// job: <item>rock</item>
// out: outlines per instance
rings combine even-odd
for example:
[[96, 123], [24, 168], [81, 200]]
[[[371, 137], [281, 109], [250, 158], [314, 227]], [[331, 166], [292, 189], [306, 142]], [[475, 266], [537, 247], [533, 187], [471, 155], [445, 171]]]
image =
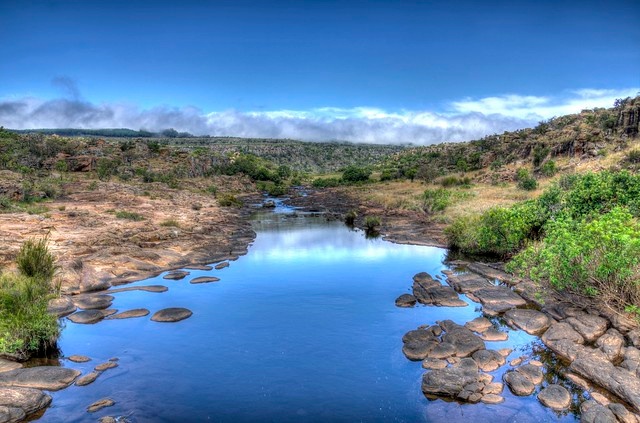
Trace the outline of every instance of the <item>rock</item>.
[[548, 315], [557, 320], [563, 320], [570, 317], [585, 313], [581, 309], [577, 308], [572, 305], [566, 303], [550, 302], [542, 308], [542, 312]]
[[577, 386], [582, 389], [586, 391], [591, 391], [593, 388], [592, 384], [583, 378], [571, 372], [567, 371], [566, 371], [562, 373], [565, 377]]
[[443, 342], [447, 342], [454, 345], [456, 349], [456, 357], [468, 357], [476, 351], [486, 348], [484, 341], [468, 329], [457, 324], [450, 320], [439, 323], [445, 332], [442, 338]]
[[48, 313], [56, 315], [58, 318], [66, 316], [76, 311], [78, 309], [69, 296], [62, 296], [62, 297], [49, 300], [47, 309]]
[[152, 316], [151, 320], [158, 322], [177, 322], [189, 318], [193, 313], [189, 310], [185, 308], [167, 308], [158, 311]]
[[611, 410], [616, 417], [618, 422], [623, 423], [637, 423], [637, 420], [635, 416], [621, 404], [617, 403], [612, 403], [608, 405], [609, 410]]
[[632, 347], [628, 347], [624, 349], [623, 361], [619, 366], [629, 371], [638, 376], [640, 373], [640, 351], [636, 348]]
[[530, 359], [529, 364], [540, 368], [543, 367], [543, 363], [537, 360], [531, 360]]
[[104, 398], [102, 399], [97, 401], [93, 403], [88, 407], [87, 406], [87, 411], [91, 413], [101, 410], [101, 409], [115, 405], [115, 401], [109, 398]]
[[416, 361], [425, 359], [428, 355], [438, 344], [438, 339], [434, 336], [432, 331], [423, 329], [419, 329], [410, 331], [403, 336], [403, 343], [404, 343], [402, 351], [409, 360]]
[[188, 265], [190, 266], [185, 266], [184, 269], [193, 270], [199, 270], [208, 271], [213, 270], [213, 267], [208, 265]]
[[566, 409], [570, 406], [571, 402], [571, 397], [567, 389], [560, 385], [554, 384], [550, 384], [541, 390], [537, 397], [540, 402], [544, 405], [554, 410], [562, 410]]
[[472, 331], [481, 333], [492, 327], [492, 324], [490, 320], [484, 317], [478, 317], [464, 324], [464, 326]]
[[541, 337], [542, 342], [549, 348], [557, 354], [566, 359], [573, 360], [581, 350], [580, 345], [584, 343], [584, 339], [570, 324], [563, 322], [559, 322], [557, 323], [553, 323], [545, 333]]
[[395, 305], [399, 307], [412, 307], [416, 304], [417, 300], [416, 299], [413, 295], [409, 294], [401, 294], [395, 301]]
[[100, 373], [95, 371], [87, 374], [77, 379], [75, 383], [76, 386], [84, 386], [88, 385], [92, 383], [97, 379], [100, 374]]
[[482, 399], [482, 395], [481, 394], [476, 392], [468, 396], [468, 402], [472, 403], [476, 403], [480, 401]]
[[215, 269], [219, 270], [224, 268], [229, 267], [229, 262], [225, 261], [225, 262], [220, 263], [216, 265], [215, 264]]
[[589, 400], [582, 403], [580, 408], [581, 414], [581, 422], [586, 423], [617, 423], [616, 417], [612, 411], [607, 407], [601, 405], [592, 400]]
[[509, 348], [504, 348], [497, 350], [502, 356], [506, 358], [507, 357], [510, 355], [513, 350]]
[[276, 206], [276, 205], [275, 201], [271, 200], [267, 200], [263, 202], [262, 207], [265, 208], [275, 208]]
[[640, 346], [640, 329], [636, 329], [629, 331], [626, 335], [631, 345], [632, 345], [637, 348], [639, 348]]
[[509, 371], [504, 374], [503, 378], [504, 382], [508, 385], [513, 394], [519, 396], [527, 396], [532, 394], [535, 389], [535, 385], [522, 374], [518, 372], [514, 371]]
[[505, 332], [500, 331], [492, 327], [480, 334], [480, 338], [484, 340], [485, 341], [491, 342], [502, 341], [506, 341], [508, 338], [508, 334]]
[[23, 367], [23, 365], [17, 362], [11, 360], [3, 359], [5, 358], [0, 358], [0, 372], [4, 372], [13, 370], [18, 369]]
[[447, 367], [447, 361], [428, 357], [429, 358], [425, 358], [422, 362], [422, 366], [423, 368], [431, 370], [440, 369]]
[[459, 393], [463, 391], [464, 386], [478, 382], [479, 373], [478, 372], [478, 367], [474, 360], [470, 358], [462, 358], [458, 364], [442, 369], [429, 371], [424, 374], [422, 380], [422, 391], [426, 394], [430, 395], [456, 397]]
[[[3, 387], [0, 391], [0, 407], [6, 407], [4, 414], [9, 417], [14, 416], [19, 416], [21, 413], [14, 409], [18, 409], [23, 412], [23, 416], [32, 414], [47, 407], [51, 402], [51, 397], [43, 393], [41, 390], [29, 388], [9, 387]], [[4, 413], [0, 411], [0, 417]]]
[[446, 286], [438, 285], [425, 289], [414, 291], [417, 300], [422, 304], [431, 305], [451, 307], [464, 307], [468, 305], [465, 301], [461, 300], [453, 288]]
[[5, 423], [11, 423], [21, 421], [26, 418], [26, 414], [22, 409], [13, 407], [0, 406], [0, 422]]
[[614, 366], [600, 350], [593, 350], [592, 352], [580, 354], [571, 364], [569, 368], [572, 371], [604, 388], [625, 401], [633, 407], [633, 411], [637, 413], [640, 412], [640, 379], [634, 374], [623, 368]]
[[623, 350], [625, 343], [624, 337], [615, 329], [611, 328], [597, 340], [596, 344], [609, 360], [610, 361], [615, 364], [621, 361], [623, 356]]
[[112, 361], [109, 361], [98, 365], [93, 369], [98, 372], [102, 372], [112, 368], [118, 367], [118, 365], [116, 362]]
[[478, 380], [486, 385], [491, 384], [493, 380], [493, 375], [486, 373], [481, 373]]
[[96, 323], [100, 321], [105, 317], [103, 312], [99, 310], [86, 310], [80, 311], [72, 314], [67, 317], [70, 321], [75, 323], [82, 324], [91, 324]]
[[492, 382], [494, 383], [487, 383], [481, 392], [485, 395], [494, 394], [501, 394], [503, 390], [504, 386], [502, 383], [496, 382]]
[[140, 309], [133, 309], [121, 312], [108, 317], [108, 319], [124, 319], [142, 317], [146, 316], [151, 312], [147, 309], [143, 308], [138, 308]]
[[80, 375], [79, 371], [73, 369], [51, 366], [40, 366], [36, 367], [17, 369], [0, 373], [0, 387], [19, 387], [40, 389], [52, 391], [56, 391], [65, 388], [73, 383], [76, 378]]
[[567, 318], [565, 322], [570, 324], [584, 339], [585, 341], [590, 343], [593, 342], [600, 337], [606, 332], [608, 324], [607, 320], [601, 317], [590, 314], [584, 313], [576, 316]]
[[524, 361], [525, 357], [519, 357], [510, 361], [510, 366], [519, 366]]
[[524, 376], [531, 382], [536, 385], [542, 383], [543, 379], [544, 379], [544, 375], [541, 368], [537, 366], [529, 364], [524, 364], [515, 370]]
[[99, 423], [118, 423], [118, 420], [115, 418], [111, 416], [105, 416], [99, 419]]
[[106, 309], [111, 306], [114, 298], [113, 296], [105, 294], [96, 294], [94, 295], [90, 295], [74, 296], [72, 299], [75, 305], [79, 308], [85, 310], [99, 310]]
[[163, 276], [163, 279], [170, 280], [179, 280], [183, 279], [190, 274], [190, 272], [184, 271], [173, 271]]
[[506, 361], [505, 358], [496, 351], [492, 350], [480, 350], [473, 353], [472, 357], [477, 364], [480, 370], [487, 372], [493, 371], [504, 365]]
[[417, 300], [419, 302], [426, 304], [430, 304], [431, 302], [428, 290], [432, 288], [436, 288], [442, 286], [438, 281], [433, 279], [430, 275], [424, 272], [416, 274], [413, 278], [414, 281], [412, 287], [413, 295]]
[[494, 394], [487, 394], [483, 396], [482, 396], [481, 400], [483, 403], [490, 404], [499, 404], [503, 402], [504, 402], [504, 397]]
[[551, 324], [551, 319], [543, 313], [536, 310], [528, 309], [513, 309], [507, 311], [504, 317], [508, 324], [516, 328], [518, 328], [532, 335], [536, 335], [545, 331]]
[[449, 275], [447, 278], [447, 283], [457, 291], [463, 293], [472, 293], [476, 291], [481, 289], [486, 288], [493, 286], [488, 280], [477, 275], [473, 274], [469, 274], [465, 275]]
[[76, 363], [82, 363], [87, 362], [91, 360], [89, 357], [82, 355], [73, 355], [68, 357], [69, 360]]
[[132, 291], [143, 291], [147, 292], [160, 293], [165, 292], [169, 289], [165, 286], [161, 285], [148, 285], [144, 286], [138, 286], [126, 287], [114, 289], [111, 289], [107, 292], [114, 293]]
[[191, 284], [200, 284], [205, 283], [216, 282], [220, 281], [220, 279], [216, 277], [202, 276], [204, 277], [199, 277], [195, 278], [190, 281]]
[[525, 306], [527, 304], [525, 300], [506, 286], [491, 286], [489, 287], [480, 289], [468, 295], [473, 299], [477, 299], [480, 303], [486, 307], [496, 310], [500, 310], [508, 306], [512, 308]]
[[103, 317], [105, 317], [105, 318], [113, 315], [117, 313], [119, 311], [116, 309], [107, 309], [105, 310], [101, 310]]
[[448, 342], [444, 342], [436, 345], [428, 354], [428, 358], [440, 359], [444, 359], [455, 356], [457, 352], [457, 348], [452, 344]]
[[499, 302], [501, 303], [496, 303], [489, 305], [483, 306], [482, 311], [484, 316], [494, 317], [499, 316], [509, 310], [513, 309], [515, 307], [511, 304], [506, 302]]
[[605, 395], [601, 394], [598, 392], [590, 392], [591, 399], [595, 400], [598, 403], [605, 406], [607, 406], [612, 402]]

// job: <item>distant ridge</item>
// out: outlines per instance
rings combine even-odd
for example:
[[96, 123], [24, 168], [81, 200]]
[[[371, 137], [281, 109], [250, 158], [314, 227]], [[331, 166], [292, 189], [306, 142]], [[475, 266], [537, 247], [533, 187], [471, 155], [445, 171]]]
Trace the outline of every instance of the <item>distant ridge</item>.
[[[21, 130], [7, 129], [7, 131], [24, 134], [33, 133], [38, 133], [48, 135], [71, 136], [89, 136], [125, 138], [137, 137], [146, 138], [160, 137], [167, 138], [192, 138], [195, 136], [187, 132], [179, 132], [172, 128], [166, 129], [160, 132], [154, 132], [143, 130], [135, 130], [124, 128], [87, 129], [75, 128], [43, 128], [41, 129], [25, 129]], [[206, 138], [206, 136], [200, 138]]]

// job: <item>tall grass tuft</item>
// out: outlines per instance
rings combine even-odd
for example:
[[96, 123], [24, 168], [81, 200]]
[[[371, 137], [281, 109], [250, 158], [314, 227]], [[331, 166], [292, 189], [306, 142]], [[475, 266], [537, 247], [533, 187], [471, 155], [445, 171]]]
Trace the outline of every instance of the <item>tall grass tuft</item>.
[[38, 240], [34, 239], [30, 239], [24, 242], [19, 251], [16, 260], [18, 270], [24, 275], [33, 278], [40, 279], [47, 282], [51, 281], [57, 269], [54, 256], [49, 250], [48, 245], [48, 235]]

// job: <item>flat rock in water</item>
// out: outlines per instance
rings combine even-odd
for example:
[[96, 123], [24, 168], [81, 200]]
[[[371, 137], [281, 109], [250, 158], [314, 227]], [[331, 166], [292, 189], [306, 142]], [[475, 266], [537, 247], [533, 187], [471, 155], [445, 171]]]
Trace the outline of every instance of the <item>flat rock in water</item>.
[[486, 288], [493, 286], [488, 280], [480, 276], [473, 274], [469, 274], [465, 275], [449, 275], [447, 278], [447, 283], [453, 287], [457, 291], [463, 293], [472, 293], [481, 289]]
[[503, 403], [505, 399], [502, 396], [494, 394], [486, 394], [488, 395], [484, 395], [481, 399], [481, 403], [482, 402], [486, 404], [498, 404]]
[[[29, 388], [11, 387], [3, 387], [0, 391], [0, 407], [5, 407], [11, 409], [20, 409], [26, 416], [45, 408], [51, 403], [52, 398], [48, 395], [44, 394], [41, 390]], [[9, 416], [19, 414], [14, 410], [5, 410]]]
[[417, 300], [416, 299], [413, 295], [409, 294], [401, 294], [395, 301], [395, 305], [399, 307], [412, 307], [416, 304]]
[[163, 279], [170, 280], [179, 280], [183, 279], [190, 274], [190, 272], [182, 271], [173, 271], [163, 276]]
[[143, 286], [136, 286], [111, 289], [107, 292], [114, 293], [132, 291], [143, 291], [147, 292], [160, 293], [165, 292], [169, 289], [163, 285], [147, 285]]
[[0, 372], [4, 372], [22, 368], [23, 366], [22, 364], [14, 361], [1, 358], [0, 359]]
[[230, 266], [229, 262], [225, 262], [227, 261], [220, 263], [216, 265], [215, 264], [215, 269], [219, 270]]
[[94, 371], [77, 379], [75, 383], [76, 386], [84, 386], [88, 385], [92, 383], [97, 379], [100, 374], [99, 372]]
[[51, 366], [40, 366], [38, 367], [16, 369], [11, 371], [0, 373], [0, 386], [5, 387], [19, 387], [41, 389], [52, 391], [56, 391], [65, 388], [73, 383], [76, 378], [80, 375], [79, 371], [67, 368]]
[[433, 358], [425, 358], [422, 363], [422, 367], [429, 370], [442, 369], [446, 368], [448, 364], [446, 360], [437, 359]]
[[428, 354], [428, 358], [441, 359], [446, 359], [450, 357], [454, 357], [457, 352], [457, 348], [452, 344], [448, 342], [443, 342], [436, 345]]
[[147, 309], [141, 308], [137, 309], [134, 309], [121, 312], [108, 317], [108, 319], [124, 319], [142, 317], [146, 316], [151, 312]]
[[495, 370], [506, 363], [505, 358], [501, 354], [496, 351], [492, 350], [488, 350], [480, 350], [473, 353], [472, 358], [477, 364], [480, 370], [487, 372], [490, 372]]
[[508, 340], [508, 333], [500, 331], [497, 329], [492, 327], [485, 331], [480, 334], [480, 336], [484, 341], [493, 342], [505, 341]]
[[484, 341], [473, 333], [473, 332], [466, 328], [457, 324], [450, 320], [445, 321], [440, 323], [440, 325], [446, 333], [442, 338], [443, 342], [447, 342], [453, 344], [456, 349], [456, 357], [468, 357], [476, 351], [486, 348]]
[[72, 355], [68, 357], [69, 360], [76, 363], [82, 363], [87, 362], [92, 360], [88, 357], [83, 355]]
[[617, 363], [622, 360], [623, 354], [623, 349], [625, 345], [625, 340], [621, 333], [615, 329], [611, 328], [597, 340], [596, 344], [609, 360], [613, 363]]
[[540, 402], [544, 405], [554, 410], [563, 410], [569, 407], [571, 403], [571, 397], [567, 389], [560, 385], [554, 384], [550, 384], [541, 390], [537, 397]]
[[514, 395], [521, 396], [527, 396], [532, 394], [535, 389], [535, 385], [530, 381], [523, 375], [515, 371], [508, 371], [503, 375], [503, 379]]
[[618, 422], [623, 423], [636, 423], [638, 422], [635, 416], [621, 404], [617, 403], [612, 403], [607, 406], [613, 413], [616, 417]]
[[12, 407], [0, 406], [0, 423], [9, 423], [18, 422], [23, 420], [27, 417], [25, 413], [21, 408]]
[[586, 423], [617, 423], [616, 417], [612, 411], [608, 408], [592, 400], [589, 400], [582, 403], [580, 407], [581, 417], [581, 422]]
[[582, 345], [584, 342], [584, 338], [567, 323], [563, 322], [559, 322], [557, 323], [553, 323], [541, 337], [542, 342], [549, 348], [557, 354], [566, 359], [574, 360], [579, 352], [582, 350]]
[[505, 319], [509, 325], [522, 330], [532, 335], [536, 335], [545, 331], [552, 323], [548, 316], [540, 311], [529, 309], [513, 309], [505, 312]]
[[426, 394], [440, 396], [457, 397], [463, 390], [465, 386], [478, 382], [479, 378], [478, 366], [472, 358], [463, 358], [455, 365], [442, 369], [429, 371], [424, 374], [422, 380], [422, 391]]
[[88, 295], [76, 296], [72, 298], [75, 305], [79, 308], [85, 310], [98, 310], [105, 309], [111, 306], [114, 298], [113, 296], [105, 294], [95, 294], [93, 295]]
[[487, 330], [493, 326], [490, 320], [484, 317], [478, 317], [464, 324], [464, 326], [472, 331], [481, 333]]
[[105, 316], [103, 312], [99, 310], [86, 310], [80, 311], [72, 314], [67, 317], [71, 321], [75, 323], [82, 324], [91, 324], [96, 323], [104, 319]]
[[184, 269], [193, 270], [199, 270], [208, 271], [213, 270], [213, 267], [208, 265], [188, 265], [190, 266], [185, 266]]
[[535, 385], [540, 384], [543, 380], [544, 376], [541, 367], [530, 364], [525, 364], [514, 370], [518, 372], [528, 379], [529, 381]]
[[220, 279], [216, 277], [204, 276], [203, 277], [199, 277], [195, 278], [190, 281], [191, 284], [200, 284], [205, 283], [216, 282], [220, 281]]
[[456, 292], [453, 288], [446, 286], [439, 285], [416, 291], [418, 301], [422, 304], [451, 307], [464, 307], [468, 305], [465, 301], [461, 300]]
[[431, 331], [423, 329], [411, 330], [403, 336], [403, 343], [404, 343], [402, 351], [409, 360], [416, 361], [425, 359], [432, 350], [438, 345], [438, 341]]
[[101, 410], [101, 409], [115, 405], [115, 401], [109, 398], [104, 398], [102, 399], [97, 401], [93, 403], [89, 406], [87, 407], [87, 411], [91, 413]]
[[49, 300], [47, 309], [48, 313], [53, 314], [60, 318], [60, 317], [64, 317], [76, 311], [77, 308], [69, 296], [62, 296], [62, 297]]
[[608, 324], [607, 320], [601, 317], [591, 314], [583, 313], [576, 316], [567, 318], [565, 322], [570, 324], [584, 339], [587, 343], [593, 342], [606, 332]]
[[[429, 296], [427, 292], [430, 288], [434, 288], [442, 286], [440, 282], [432, 278], [429, 274], [425, 272], [417, 273], [413, 278], [414, 282], [412, 288], [414, 297], [420, 302], [429, 301]], [[427, 302], [428, 305], [430, 302]]]
[[118, 365], [116, 362], [112, 361], [109, 361], [98, 365], [93, 369], [98, 372], [102, 372], [112, 368], [118, 367]]
[[489, 287], [480, 289], [470, 294], [469, 293], [470, 298], [475, 299], [485, 306], [495, 310], [504, 309], [507, 305], [513, 307], [521, 307], [527, 304], [525, 300], [506, 286], [491, 286]]
[[185, 308], [167, 308], [158, 311], [152, 316], [151, 320], [158, 322], [177, 322], [189, 318], [193, 313], [189, 310]]

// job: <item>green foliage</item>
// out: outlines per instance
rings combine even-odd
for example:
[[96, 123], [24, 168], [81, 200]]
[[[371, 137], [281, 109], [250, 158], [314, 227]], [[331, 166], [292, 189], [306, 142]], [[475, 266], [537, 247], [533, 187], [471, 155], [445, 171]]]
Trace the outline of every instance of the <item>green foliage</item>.
[[55, 258], [49, 250], [48, 243], [48, 235], [38, 240], [34, 239], [30, 239], [24, 242], [19, 251], [16, 258], [17, 267], [20, 273], [28, 277], [35, 278], [48, 282], [52, 279], [56, 271]]
[[460, 186], [463, 187], [471, 187], [471, 178], [467, 177], [459, 177], [452, 175], [443, 177], [440, 181], [440, 184], [444, 187]]
[[109, 179], [111, 175], [113, 175], [117, 172], [117, 168], [120, 163], [119, 160], [113, 159], [103, 158], [97, 159], [96, 170], [96, 174], [100, 180], [105, 181]]
[[542, 163], [547, 156], [549, 154], [550, 150], [547, 146], [538, 145], [534, 148], [533, 153], [533, 164], [534, 168], [538, 168]]
[[432, 213], [442, 211], [446, 209], [451, 203], [451, 193], [449, 190], [442, 188], [436, 189], [429, 189], [425, 190], [422, 196], [422, 206], [423, 210], [427, 213]]
[[347, 183], [352, 183], [363, 182], [368, 181], [371, 174], [371, 170], [353, 165], [344, 169], [342, 177], [342, 180]]
[[226, 193], [218, 196], [217, 197], [218, 204], [223, 207], [240, 207], [243, 205], [242, 201], [235, 196], [231, 194]]
[[375, 216], [366, 216], [364, 222], [364, 227], [366, 232], [369, 233], [377, 232], [378, 229], [381, 224], [381, 220], [379, 217]]
[[353, 226], [357, 217], [357, 213], [355, 210], [351, 210], [346, 214], [344, 219], [346, 224], [350, 226]]
[[276, 183], [269, 181], [259, 182], [256, 185], [258, 190], [266, 192], [268, 195], [276, 197], [281, 196], [287, 194], [289, 187], [286, 183]]
[[541, 173], [545, 176], [547, 177], [551, 177], [555, 175], [557, 171], [556, 162], [552, 160], [549, 160], [542, 164], [540, 168]]
[[637, 281], [640, 276], [640, 224], [625, 207], [615, 207], [609, 211], [592, 218], [586, 216], [576, 220], [568, 214], [563, 214], [547, 224], [545, 240], [529, 247], [516, 256], [509, 266], [510, 270], [537, 280], [547, 280], [557, 289], [570, 291], [589, 296], [599, 296], [610, 304], [615, 301], [620, 308], [640, 304], [640, 286]]
[[605, 213], [618, 205], [627, 207], [633, 216], [640, 217], [640, 175], [634, 175], [627, 171], [615, 172], [604, 171], [597, 173], [588, 173], [580, 177], [576, 178], [571, 189], [567, 194], [565, 200], [568, 211], [574, 217], [586, 216], [595, 213]]
[[340, 185], [341, 181], [339, 178], [335, 178], [331, 177], [333, 178], [317, 178], [313, 180], [312, 185], [313, 187], [318, 188], [336, 187]]
[[144, 216], [134, 212], [124, 211], [116, 211], [115, 213], [115, 217], [119, 219], [123, 219], [135, 221], [141, 221], [145, 220]]
[[538, 185], [535, 179], [526, 168], [519, 168], [516, 173], [516, 179], [518, 188], [529, 191], [536, 189]]
[[161, 222], [160, 225], [164, 227], [173, 227], [180, 228], [181, 226], [179, 222], [174, 218], [170, 218]]

